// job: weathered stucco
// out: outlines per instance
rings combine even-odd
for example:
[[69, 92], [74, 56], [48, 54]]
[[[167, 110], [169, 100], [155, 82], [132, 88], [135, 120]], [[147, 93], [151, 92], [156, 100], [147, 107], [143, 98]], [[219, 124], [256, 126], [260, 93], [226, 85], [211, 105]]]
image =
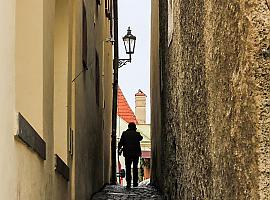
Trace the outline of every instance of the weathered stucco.
[[[153, 175], [169, 200], [170, 199], [270, 199], [270, 178], [269, 174], [270, 166], [269, 96], [269, 82], [270, 74], [269, 59], [262, 52], [269, 47], [270, 35], [270, 10], [265, 1], [206, 1], [198, 0], [192, 1], [182, 0], [174, 1], [173, 37], [168, 48], [167, 39], [167, 1], [161, 0], [159, 8], [160, 24], [159, 22], [160, 36], [159, 46], [160, 52], [159, 65], [152, 66], [152, 71], [161, 69], [161, 79], [155, 78], [153, 89], [161, 80], [161, 108], [161, 120], [162, 124], [161, 137], [153, 135], [153, 149], [161, 149], [161, 153], [153, 154], [153, 164], [161, 162], [163, 173]], [[153, 103], [160, 98], [156, 93], [153, 97]], [[153, 172], [156, 173], [158, 168], [153, 165]]]
[[[0, 99], [0, 172], [1, 179], [0, 186], [0, 199], [20, 200], [39, 200], [88, 199], [105, 184], [109, 182], [110, 156], [110, 144], [112, 89], [112, 44], [106, 40], [110, 37], [110, 20], [105, 15], [105, 4], [97, 5], [97, 1], [65, 0], [12, 0], [0, 2], [0, 16], [1, 26], [0, 39], [2, 47], [0, 51], [0, 88], [1, 92]], [[86, 2], [88, 44], [88, 70], [83, 70], [82, 59], [82, 2]], [[18, 112], [24, 117], [29, 125], [19, 130]], [[36, 151], [40, 145], [46, 144], [45, 158], [39, 155]], [[62, 170], [56, 167], [55, 153], [62, 159]], [[18, 135], [25, 131], [28, 140], [24, 140]], [[99, 67], [96, 67], [96, 51], [99, 56]], [[71, 81], [81, 72], [82, 72], [75, 81]], [[99, 98], [95, 98], [99, 88]], [[69, 170], [67, 177], [62, 176]], [[69, 137], [72, 131], [73, 137]], [[101, 73], [96, 73], [97, 69]], [[95, 86], [99, 83], [99, 87]]]
[[151, 97], [150, 102], [151, 100], [151, 152], [152, 156], [151, 163], [151, 171], [152, 169], [151, 178], [151, 183], [159, 187], [162, 187], [163, 179], [162, 170], [161, 153], [162, 155], [161, 144], [161, 98], [160, 94], [161, 88], [161, 84], [160, 80], [161, 76], [160, 68], [159, 47], [159, 6], [159, 0], [152, 0], [151, 11], [151, 46], [150, 71]]
[[[8, 153], [1, 153], [0, 160], [0, 176], [2, 177], [2, 181], [0, 183], [1, 192], [1, 196], [8, 197], [11, 199], [16, 199], [16, 185], [12, 184], [16, 181], [17, 174], [15, 166], [7, 163], [16, 163], [16, 158], [9, 155], [11, 154], [15, 155], [15, 148], [13, 144], [13, 139], [12, 134], [15, 130], [15, 121], [16, 123], [15, 113], [15, 58], [14, 60], [15, 43], [14, 39], [15, 35], [15, 0], [11, 0], [6, 3], [5, 6], [1, 5], [0, 8], [0, 22], [2, 27], [0, 34], [0, 41], [2, 45], [0, 49], [0, 89], [1, 93], [0, 98], [0, 109], [1, 117], [0, 124], [0, 152], [4, 152], [7, 150], [7, 146], [9, 145], [12, 147], [8, 148]], [[9, 134], [3, 134], [5, 133], [11, 133]]]
[[[74, 159], [75, 167], [75, 190], [76, 192], [75, 199], [90, 199], [91, 195], [99, 190], [104, 184], [109, 183], [110, 157], [111, 112], [112, 102], [112, 55], [111, 53], [112, 45], [108, 40], [110, 37], [110, 24], [108, 19], [105, 15], [105, 4], [97, 5], [97, 1], [86, 1], [86, 7], [88, 43], [88, 61], [87, 59], [88, 70], [77, 79], [73, 84], [75, 95], [75, 132], [76, 136], [75, 143], [75, 155]], [[75, 74], [79, 74], [83, 70], [82, 65], [81, 54], [79, 53], [75, 60]], [[81, 53], [81, 48], [80, 44], [81, 38], [78, 36], [75, 48]], [[77, 16], [77, 22], [76, 26], [81, 26], [81, 15]], [[99, 70], [99, 84], [97, 85], [96, 77], [97, 71], [95, 70]], [[79, 3], [75, 9], [81, 10], [81, 6]]]

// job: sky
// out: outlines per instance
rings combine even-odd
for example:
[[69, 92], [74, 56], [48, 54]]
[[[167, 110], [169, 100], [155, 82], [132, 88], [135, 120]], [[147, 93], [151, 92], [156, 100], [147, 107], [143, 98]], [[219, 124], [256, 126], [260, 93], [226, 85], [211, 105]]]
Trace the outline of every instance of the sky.
[[136, 36], [136, 41], [135, 52], [132, 56], [132, 62], [126, 65], [119, 69], [119, 85], [131, 108], [135, 112], [135, 95], [140, 88], [147, 96], [147, 112], [146, 123], [150, 123], [150, 36], [151, 14], [151, 0], [118, 0], [119, 35], [119, 59], [128, 58], [128, 56], [125, 52], [124, 46], [122, 38], [127, 32], [127, 28], [130, 26], [133, 35]]

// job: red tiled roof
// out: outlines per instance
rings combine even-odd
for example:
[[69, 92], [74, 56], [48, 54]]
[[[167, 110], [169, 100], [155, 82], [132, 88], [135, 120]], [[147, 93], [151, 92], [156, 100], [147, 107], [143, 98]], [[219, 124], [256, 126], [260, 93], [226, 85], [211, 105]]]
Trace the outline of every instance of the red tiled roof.
[[138, 122], [134, 113], [130, 107], [120, 88], [119, 86], [118, 89], [118, 106], [117, 115], [120, 117], [128, 123], [133, 122], [136, 124], [138, 124]]
[[137, 93], [136, 92], [135, 96], [146, 96], [146, 94], [144, 94], [142, 90], [139, 89]]

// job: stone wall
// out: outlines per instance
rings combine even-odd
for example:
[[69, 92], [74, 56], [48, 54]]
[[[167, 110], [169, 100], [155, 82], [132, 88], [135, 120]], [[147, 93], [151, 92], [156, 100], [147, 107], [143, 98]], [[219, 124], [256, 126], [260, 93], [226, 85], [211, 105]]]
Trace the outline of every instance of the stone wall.
[[[167, 44], [167, 1], [160, 0], [159, 4], [160, 30], [160, 56], [159, 61], [161, 72], [161, 138], [162, 144], [158, 144], [154, 138], [153, 146], [162, 150], [160, 157], [154, 155], [153, 163], [161, 162], [163, 172], [157, 175], [163, 183], [159, 184], [168, 199], [270, 199], [270, 163], [269, 98], [270, 60], [264, 50], [268, 48], [270, 36], [270, 11], [266, 1], [230, 1], [196, 0], [192, 1], [184, 0], [174, 0], [173, 27], [173, 34], [171, 44]], [[159, 97], [153, 96], [154, 100]]]

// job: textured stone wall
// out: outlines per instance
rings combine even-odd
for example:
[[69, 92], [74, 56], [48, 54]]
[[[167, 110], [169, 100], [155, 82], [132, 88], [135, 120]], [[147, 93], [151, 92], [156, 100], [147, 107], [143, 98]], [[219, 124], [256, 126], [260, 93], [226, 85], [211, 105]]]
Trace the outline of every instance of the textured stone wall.
[[153, 163], [161, 162], [162, 172], [157, 179], [163, 179], [161, 187], [168, 199], [270, 199], [270, 192], [270, 98], [270, 60], [263, 50], [268, 48], [270, 41], [270, 11], [266, 1], [236, 0], [232, 1], [196, 0], [174, 0], [174, 23], [172, 40], [168, 48], [167, 39], [168, 32], [166, 27], [168, 14], [166, 10], [167, 0], [160, 0], [159, 8], [160, 26], [160, 56], [159, 61], [161, 72], [161, 121], [162, 127], [161, 138], [153, 141], [162, 140], [162, 145], [155, 141], [153, 146], [162, 150], [161, 156], [153, 157]]

